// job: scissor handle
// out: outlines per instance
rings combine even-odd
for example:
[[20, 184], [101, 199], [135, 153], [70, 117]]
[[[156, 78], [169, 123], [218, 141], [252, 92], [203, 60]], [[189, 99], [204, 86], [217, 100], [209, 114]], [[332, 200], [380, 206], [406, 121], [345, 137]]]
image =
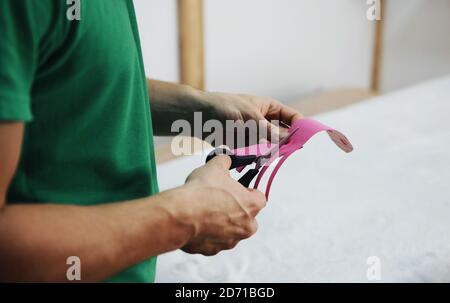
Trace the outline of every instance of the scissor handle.
[[227, 155], [231, 158], [232, 162], [230, 168], [230, 170], [245, 166], [253, 163], [259, 158], [255, 155], [251, 155], [241, 156], [235, 155], [230, 151], [224, 148], [218, 148], [214, 150], [207, 156], [206, 160], [206, 164], [208, 162], [216, 156], [221, 155]]
[[249, 187], [254, 178], [257, 176], [260, 170], [258, 169], [249, 169], [238, 181], [239, 183], [245, 187]]

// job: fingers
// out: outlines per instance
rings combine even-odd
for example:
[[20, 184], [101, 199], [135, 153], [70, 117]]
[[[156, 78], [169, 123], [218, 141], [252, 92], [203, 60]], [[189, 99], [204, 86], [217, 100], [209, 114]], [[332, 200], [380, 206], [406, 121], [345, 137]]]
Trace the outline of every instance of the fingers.
[[291, 125], [293, 121], [295, 121], [303, 118], [303, 115], [298, 111], [286, 105], [282, 105], [282, 106], [279, 113], [279, 120], [289, 125]]
[[237, 190], [243, 190], [239, 194], [241, 201], [236, 201], [231, 205], [233, 210], [226, 214], [224, 213], [209, 222], [213, 222], [206, 228], [204, 233], [195, 238], [182, 248], [185, 252], [192, 253], [198, 253], [207, 256], [213, 256], [224, 250], [228, 250], [232, 249], [242, 240], [249, 238], [255, 234], [258, 228], [258, 224], [255, 217], [266, 204], [266, 200], [264, 194], [256, 190], [250, 190], [242, 188]]
[[243, 225], [239, 228], [232, 232], [228, 231], [228, 237], [220, 238], [216, 238], [212, 237], [204, 238], [201, 241], [193, 242], [183, 247], [182, 250], [188, 253], [195, 254], [201, 254], [207, 256], [213, 256], [225, 250], [230, 250], [236, 247], [238, 243], [242, 240], [247, 239], [254, 235], [257, 231], [258, 227], [257, 221], [253, 218], [249, 217], [247, 223]]
[[274, 143], [278, 143], [280, 139], [281, 139], [283, 135], [282, 133], [283, 131], [277, 126], [273, 124], [269, 121], [262, 117], [260, 121], [260, 125], [263, 129], [267, 131], [267, 136], [262, 135], [262, 137], [266, 137], [270, 142]]
[[265, 99], [265, 104], [268, 104], [267, 110], [263, 111], [262, 113], [266, 119], [271, 120], [278, 120], [288, 125], [291, 125], [293, 121], [298, 120], [303, 118], [303, 115], [297, 110], [291, 107], [284, 104], [277, 100], [272, 98]]
[[233, 248], [240, 242], [237, 240], [230, 240], [223, 242], [217, 242], [213, 239], [209, 239], [204, 242], [197, 247], [191, 245], [183, 247], [182, 250], [188, 253], [195, 254], [200, 254], [206, 256], [214, 256], [221, 252], [221, 251], [234, 249]]
[[223, 155], [219, 155], [217, 156], [216, 156], [207, 163], [206, 165], [219, 167], [228, 171], [231, 166], [232, 162], [231, 158], [229, 156]]
[[261, 123], [267, 130], [267, 137], [270, 142], [274, 143], [278, 143], [282, 139], [289, 135], [288, 128], [275, 125], [266, 119], [276, 119], [281, 122], [287, 125], [291, 125], [295, 121], [303, 118], [302, 114], [296, 110], [288, 106], [280, 104], [276, 111], [276, 113], [272, 113], [265, 117], [262, 117]]
[[277, 143], [281, 140], [289, 135], [289, 129], [285, 127], [283, 127], [277, 126], [273, 124], [266, 120], [264, 120], [268, 122], [263, 122], [261, 123], [265, 124], [267, 123], [268, 137], [267, 135], [268, 140], [272, 143]]
[[244, 208], [252, 217], [256, 217], [262, 209], [266, 206], [267, 202], [267, 201], [265, 196], [261, 191], [253, 189], [249, 189], [246, 195], [243, 199], [242, 203]]
[[244, 225], [240, 231], [237, 236], [237, 239], [242, 240], [247, 239], [251, 237], [257, 232], [258, 228], [258, 224], [256, 219], [252, 217], [249, 217], [249, 221]]

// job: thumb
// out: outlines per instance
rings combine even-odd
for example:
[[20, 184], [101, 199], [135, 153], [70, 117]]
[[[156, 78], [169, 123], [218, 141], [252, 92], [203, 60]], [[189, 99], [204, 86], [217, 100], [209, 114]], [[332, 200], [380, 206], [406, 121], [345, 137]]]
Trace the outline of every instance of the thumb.
[[206, 164], [212, 166], [217, 166], [228, 171], [231, 166], [232, 162], [231, 158], [229, 156], [225, 155], [217, 155]]

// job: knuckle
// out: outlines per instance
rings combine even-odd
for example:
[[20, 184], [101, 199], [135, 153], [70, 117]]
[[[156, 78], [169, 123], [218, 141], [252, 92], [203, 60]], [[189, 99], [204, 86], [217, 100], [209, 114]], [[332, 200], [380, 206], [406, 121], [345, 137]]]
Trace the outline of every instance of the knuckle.
[[214, 256], [218, 254], [221, 250], [217, 245], [211, 244], [205, 244], [202, 249], [201, 254], [205, 256]]
[[258, 207], [258, 203], [254, 196], [252, 196], [248, 198], [248, 203], [247, 201], [248, 206], [252, 209], [257, 209]]
[[276, 105], [282, 106], [283, 104], [278, 100], [272, 97], [267, 97], [267, 100], [268, 102], [273, 104]]
[[258, 228], [258, 222], [255, 220], [253, 220], [250, 228], [251, 234], [253, 235], [257, 232]]
[[229, 167], [231, 164], [231, 159], [228, 155], [224, 154], [220, 154], [215, 157], [216, 161], [215, 161], [211, 163], [215, 163], [224, 167]]
[[255, 193], [255, 201], [257, 205], [255, 205], [259, 208], [263, 208], [265, 205], [267, 201], [265, 195], [265, 194], [260, 191], [256, 190]]
[[221, 250], [217, 248], [214, 248], [210, 250], [209, 253], [210, 253], [209, 256], [214, 256], [218, 254]]
[[226, 249], [233, 249], [237, 244], [238, 243], [234, 240], [231, 240], [227, 241], [226, 245]]
[[214, 255], [214, 251], [210, 248], [208, 249], [204, 249], [199, 252], [199, 254], [203, 255], [204, 256], [212, 256]]
[[258, 226], [256, 222], [256, 220], [252, 219], [254, 220], [249, 220], [248, 224], [246, 224], [244, 228], [243, 235], [246, 238], [248, 238], [255, 234], [257, 230]]
[[197, 168], [193, 170], [186, 179], [185, 181], [187, 182], [192, 180], [196, 178], [200, 173], [202, 168]]
[[258, 228], [258, 222], [255, 220], [252, 221], [251, 230], [252, 234], [255, 234], [257, 232]]
[[253, 190], [255, 191], [252, 191], [248, 198], [248, 202], [247, 202], [249, 206], [252, 210], [259, 210], [263, 208], [266, 204], [266, 200], [265, 195], [261, 192], [257, 190]]

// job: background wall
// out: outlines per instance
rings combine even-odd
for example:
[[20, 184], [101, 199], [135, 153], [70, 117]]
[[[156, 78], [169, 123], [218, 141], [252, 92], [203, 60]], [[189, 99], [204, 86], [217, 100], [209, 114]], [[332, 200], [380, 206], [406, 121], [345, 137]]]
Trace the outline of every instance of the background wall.
[[276, 96], [284, 100], [296, 99], [302, 94], [327, 87], [342, 86], [367, 86], [369, 82], [369, 67], [371, 63], [372, 25], [366, 18], [366, 6], [362, 1], [344, 0], [337, 1], [321, 0], [308, 0], [304, 1], [292, 0], [206, 0], [206, 60], [207, 86], [213, 90], [238, 91]]
[[178, 81], [178, 41], [177, 18], [177, 9], [176, 0], [134, 0], [140, 33], [146, 72], [148, 76], [168, 81]]
[[387, 0], [385, 28], [385, 48], [383, 64], [382, 86], [385, 91], [389, 91], [439, 76], [450, 74], [450, 0]]
[[[365, 0], [205, 0], [206, 87], [210, 90], [254, 93], [273, 96], [288, 102], [299, 99], [302, 95], [313, 93], [324, 89], [344, 86], [368, 88], [370, 81], [373, 35], [374, 24], [366, 19], [367, 4]], [[441, 75], [450, 73], [450, 0], [387, 0], [386, 36], [382, 76], [382, 90], [388, 91]], [[142, 41], [147, 75], [164, 80], [178, 81], [178, 46], [176, 0], [135, 0]]]

